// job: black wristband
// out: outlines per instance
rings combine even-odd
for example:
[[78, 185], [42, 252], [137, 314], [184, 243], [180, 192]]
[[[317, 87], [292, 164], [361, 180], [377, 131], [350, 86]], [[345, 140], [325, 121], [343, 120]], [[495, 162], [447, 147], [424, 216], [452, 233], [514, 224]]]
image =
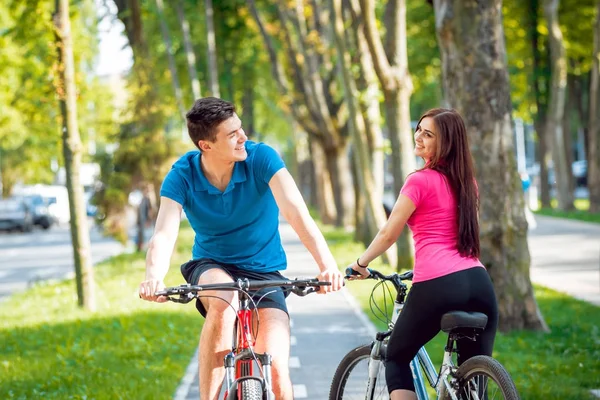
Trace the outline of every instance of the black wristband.
[[368, 266], [368, 264], [363, 266], [363, 264], [362, 266], [359, 262], [360, 257], [358, 257], [356, 261], [357, 266], [361, 268], [367, 268]]

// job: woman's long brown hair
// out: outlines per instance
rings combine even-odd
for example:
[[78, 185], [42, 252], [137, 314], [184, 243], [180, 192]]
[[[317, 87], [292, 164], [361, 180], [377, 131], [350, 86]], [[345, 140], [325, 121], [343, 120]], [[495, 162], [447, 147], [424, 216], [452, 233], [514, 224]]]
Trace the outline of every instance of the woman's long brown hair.
[[463, 120], [459, 113], [452, 109], [436, 108], [426, 112], [418, 122], [428, 117], [432, 119], [437, 131], [437, 146], [435, 154], [423, 169], [433, 169], [443, 174], [447, 179], [455, 197], [458, 208], [457, 217], [458, 235], [457, 248], [462, 257], [479, 257], [480, 253], [478, 214], [479, 204], [478, 192], [474, 175], [474, 168], [469, 146], [466, 128]]

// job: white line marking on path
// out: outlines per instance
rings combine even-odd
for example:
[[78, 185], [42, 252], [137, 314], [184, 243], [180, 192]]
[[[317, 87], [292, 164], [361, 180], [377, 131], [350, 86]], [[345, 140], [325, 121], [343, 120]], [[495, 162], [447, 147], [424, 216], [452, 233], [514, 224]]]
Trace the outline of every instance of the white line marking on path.
[[298, 357], [290, 357], [289, 363], [289, 367], [292, 368], [300, 368], [301, 366], [300, 361]]
[[190, 388], [195, 378], [198, 374], [198, 361], [197, 363], [198, 355], [198, 348], [192, 358], [192, 359], [185, 372], [185, 374], [180, 383], [174, 397], [174, 400], [185, 400], [188, 394]]
[[291, 336], [290, 338], [290, 342], [291, 346], [293, 346], [297, 345], [297, 340], [295, 336]]
[[297, 384], [299, 385], [293, 385], [293, 391], [294, 399], [308, 398], [306, 386], [302, 384]]

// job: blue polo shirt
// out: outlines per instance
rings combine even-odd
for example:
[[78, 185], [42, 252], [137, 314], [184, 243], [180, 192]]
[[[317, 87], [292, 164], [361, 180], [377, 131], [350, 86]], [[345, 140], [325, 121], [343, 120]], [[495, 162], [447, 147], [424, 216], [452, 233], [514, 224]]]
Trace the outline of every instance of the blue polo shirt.
[[222, 263], [233, 264], [242, 269], [258, 272], [269, 272], [286, 269], [287, 264], [286, 257], [282, 247], [278, 228], [279, 210], [268, 184], [274, 174], [286, 165], [275, 150], [266, 144], [246, 141], [247, 158], [243, 161], [235, 163], [231, 181], [223, 192], [212, 185], [203, 174], [200, 162], [202, 155], [199, 151], [188, 152], [175, 163], [163, 182], [161, 189], [161, 196], [167, 197], [181, 204], [195, 233], [195, 239], [192, 253], [194, 259], [203, 258], [210, 258]]

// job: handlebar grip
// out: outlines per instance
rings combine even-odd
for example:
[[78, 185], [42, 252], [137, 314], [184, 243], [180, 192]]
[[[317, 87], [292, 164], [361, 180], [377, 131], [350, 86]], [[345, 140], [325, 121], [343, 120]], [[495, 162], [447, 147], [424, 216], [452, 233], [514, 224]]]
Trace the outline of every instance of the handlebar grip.
[[[348, 267], [347, 269], [346, 267], [345, 274], [346, 274], [345, 278], [348, 278], [352, 276], [358, 276], [362, 275], [357, 271], [350, 267]], [[370, 279], [368, 278], [373, 278], [373, 275], [371, 269], [367, 268], [366, 267], [366, 271], [370, 274], [365, 278]]]

